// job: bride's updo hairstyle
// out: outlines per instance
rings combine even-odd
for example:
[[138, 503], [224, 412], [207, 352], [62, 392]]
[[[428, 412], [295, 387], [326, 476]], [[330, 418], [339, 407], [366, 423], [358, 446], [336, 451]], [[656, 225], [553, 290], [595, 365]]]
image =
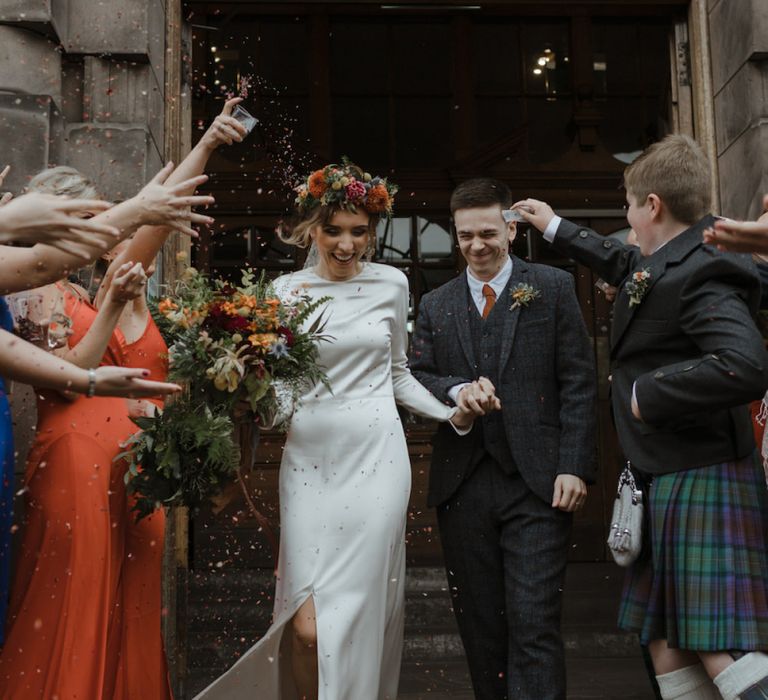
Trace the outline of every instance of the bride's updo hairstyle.
[[340, 210], [356, 213], [360, 210], [369, 213], [369, 229], [373, 232], [382, 216], [391, 216], [397, 186], [383, 178], [371, 175], [344, 158], [341, 165], [329, 164], [307, 176], [296, 189], [296, 213], [293, 221], [282, 225], [277, 233], [284, 242], [304, 248], [311, 244], [310, 234], [318, 225], [323, 226], [330, 222], [335, 213]]

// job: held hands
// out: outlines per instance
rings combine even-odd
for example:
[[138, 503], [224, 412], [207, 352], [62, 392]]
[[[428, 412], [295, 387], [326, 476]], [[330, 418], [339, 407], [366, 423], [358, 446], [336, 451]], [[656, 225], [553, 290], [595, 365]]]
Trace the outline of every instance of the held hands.
[[551, 207], [547, 203], [529, 198], [516, 202], [511, 208], [517, 211], [531, 224], [538, 230], [543, 233], [555, 214]]
[[184, 234], [196, 238], [199, 234], [188, 224], [193, 223], [207, 225], [213, 223], [213, 218], [191, 212], [191, 207], [214, 204], [214, 197], [196, 195], [184, 196], [183, 192], [190, 189], [194, 190], [199, 185], [207, 181], [207, 175], [200, 175], [171, 186], [164, 185], [174, 168], [174, 164], [170, 162], [136, 195], [135, 200], [140, 208], [140, 223], [145, 225], [168, 226]]
[[225, 102], [222, 112], [217, 116], [212, 124], [201, 139], [201, 144], [206, 148], [210, 150], [214, 150], [223, 144], [231, 145], [235, 142], [241, 143], [248, 133], [248, 130], [231, 115], [234, 107], [243, 100], [239, 97], [234, 97]]
[[470, 427], [477, 416], [483, 416], [492, 411], [501, 409], [501, 403], [495, 393], [495, 386], [486, 378], [481, 376], [478, 380], [462, 388], [457, 397], [456, 402], [458, 410], [450, 421], [458, 428], [463, 429]]
[[585, 482], [580, 478], [574, 475], [568, 474], [561, 474], [556, 477], [553, 496], [552, 507], [559, 509], [565, 512], [573, 512], [581, 509], [586, 501], [587, 493], [587, 488]]

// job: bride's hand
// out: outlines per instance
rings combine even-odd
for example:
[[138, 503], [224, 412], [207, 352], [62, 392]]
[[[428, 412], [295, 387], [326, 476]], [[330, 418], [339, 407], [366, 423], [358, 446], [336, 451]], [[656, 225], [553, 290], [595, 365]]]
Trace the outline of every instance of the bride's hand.
[[461, 430], [465, 430], [471, 427], [473, 424], [476, 414], [471, 411], [461, 410], [463, 409], [459, 408], [450, 419], [450, 422], [457, 428]]

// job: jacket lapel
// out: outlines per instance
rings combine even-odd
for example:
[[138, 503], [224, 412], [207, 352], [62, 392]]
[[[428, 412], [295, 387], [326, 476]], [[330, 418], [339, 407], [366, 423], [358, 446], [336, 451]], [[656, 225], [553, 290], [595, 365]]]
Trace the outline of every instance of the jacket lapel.
[[522, 307], [521, 306], [511, 309], [512, 303], [510, 296], [510, 292], [516, 285], [529, 282], [530, 268], [524, 261], [511, 255], [513, 264], [512, 272], [507, 286], [496, 303], [501, 304], [505, 315], [499, 358], [499, 376], [502, 376], [510, 355], [514, 342], [515, 334]]
[[470, 367], [475, 371], [477, 367], [475, 359], [471, 331], [470, 313], [474, 312], [472, 306], [474, 305], [466, 278], [466, 271], [456, 278], [457, 285], [455, 289], [451, 290], [451, 304], [460, 346]]
[[[669, 267], [677, 264], [684, 259], [697, 247], [702, 243], [702, 233], [705, 228], [712, 225], [714, 219], [709, 216], [671, 240], [655, 253], [647, 257], [639, 257], [637, 265], [630, 274], [622, 283], [615, 302], [614, 315], [611, 336], [611, 344], [613, 348], [617, 346], [633, 319], [635, 313], [644, 302], [659, 279], [663, 277]], [[627, 282], [631, 281], [632, 273], [647, 269], [651, 276], [647, 281], [647, 287], [640, 304], [630, 305], [630, 297], [626, 289]]]

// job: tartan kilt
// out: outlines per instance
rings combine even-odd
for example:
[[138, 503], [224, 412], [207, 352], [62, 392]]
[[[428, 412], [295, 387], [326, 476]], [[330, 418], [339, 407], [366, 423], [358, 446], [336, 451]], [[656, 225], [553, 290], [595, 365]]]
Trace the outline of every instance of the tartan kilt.
[[654, 477], [645, 509], [647, 546], [644, 555], [628, 569], [619, 614], [619, 628], [639, 633], [643, 645], [655, 639], [666, 639], [670, 647], [698, 651], [744, 650], [768, 650], [768, 496], [763, 469], [753, 454], [743, 459]]

